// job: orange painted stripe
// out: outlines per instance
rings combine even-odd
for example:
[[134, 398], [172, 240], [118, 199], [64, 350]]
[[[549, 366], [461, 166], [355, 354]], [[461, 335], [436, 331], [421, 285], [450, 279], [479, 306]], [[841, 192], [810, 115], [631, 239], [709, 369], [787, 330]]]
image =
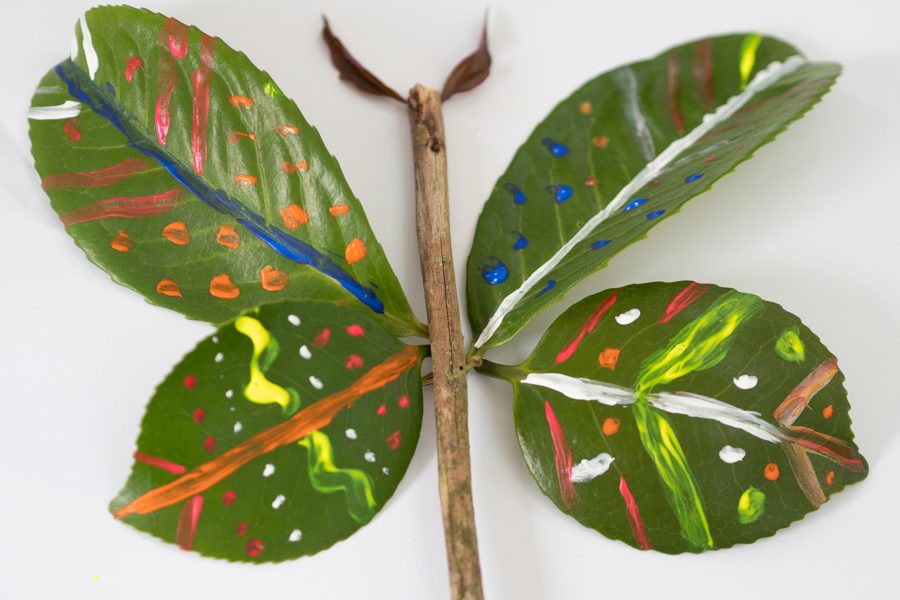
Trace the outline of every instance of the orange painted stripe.
[[46, 190], [69, 188], [94, 187], [104, 187], [113, 185], [133, 175], [152, 169], [154, 165], [150, 162], [142, 158], [130, 158], [109, 167], [97, 170], [55, 174], [47, 176], [42, 179], [42, 187]]
[[340, 203], [329, 208], [329, 212], [333, 217], [337, 217], [346, 214], [350, 211], [350, 206], [345, 203]]
[[254, 176], [246, 174], [240, 174], [234, 177], [236, 183], [240, 185], [256, 185], [258, 181], [258, 178]]
[[256, 141], [256, 134], [243, 132], [239, 131], [232, 131], [228, 136], [228, 141], [231, 143], [237, 143], [244, 139], [248, 139], [252, 141]]
[[299, 127], [291, 125], [280, 125], [275, 128], [276, 132], [278, 132], [281, 136], [285, 136], [291, 134], [295, 134], [299, 133], [300, 129]]
[[289, 419], [257, 434], [215, 458], [201, 465], [170, 483], [154, 488], [116, 511], [113, 516], [120, 519], [132, 514], [148, 514], [197, 495], [224, 479], [251, 461], [280, 447], [297, 442], [315, 430], [324, 428], [342, 411], [350, 407], [362, 396], [390, 384], [419, 363], [419, 352], [416, 347], [408, 346], [371, 369], [345, 389], [329, 395], [298, 412]]
[[228, 101], [234, 106], [240, 108], [248, 108], [253, 106], [254, 102], [251, 98], [244, 96], [236, 95], [228, 98]]
[[809, 404], [814, 396], [829, 383], [839, 370], [836, 358], [832, 357], [822, 362], [802, 381], [795, 387], [781, 404], [774, 410], [774, 416], [777, 422], [784, 426], [792, 425], [802, 413]]
[[115, 197], [106, 199], [77, 208], [63, 214], [59, 218], [66, 227], [95, 220], [114, 217], [125, 218], [141, 218], [159, 215], [170, 211], [176, 207], [183, 193], [182, 189], [172, 189], [158, 194], [136, 197]]

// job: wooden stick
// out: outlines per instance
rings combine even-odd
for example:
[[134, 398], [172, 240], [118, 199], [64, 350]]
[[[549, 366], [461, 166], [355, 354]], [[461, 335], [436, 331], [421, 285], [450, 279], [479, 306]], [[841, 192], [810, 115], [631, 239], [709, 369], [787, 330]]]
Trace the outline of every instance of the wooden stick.
[[417, 84], [409, 92], [409, 116], [412, 136], [415, 173], [417, 230], [432, 351], [439, 481], [452, 599], [457, 600], [481, 600], [483, 596], [472, 496], [468, 426], [467, 371], [451, 247], [446, 154], [440, 92]]

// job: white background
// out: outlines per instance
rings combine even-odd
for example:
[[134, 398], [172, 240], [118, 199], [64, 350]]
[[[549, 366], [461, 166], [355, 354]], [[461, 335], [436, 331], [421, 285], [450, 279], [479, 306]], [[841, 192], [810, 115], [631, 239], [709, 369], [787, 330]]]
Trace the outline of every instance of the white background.
[[[469, 379], [475, 499], [485, 590], [489, 599], [654, 597], [683, 598], [899, 598], [900, 407], [897, 380], [900, 339], [897, 172], [900, 168], [900, 5], [895, 0], [842, 2], [755, 1], [593, 2], [491, 0], [493, 75], [478, 91], [456, 97], [446, 107], [456, 265], [460, 280], [480, 207], [520, 143], [556, 102], [597, 73], [698, 36], [750, 29], [785, 37], [812, 57], [843, 62], [846, 72], [821, 105], [771, 145], [576, 290], [493, 359], [522, 360], [553, 316], [588, 293], [633, 282], [694, 279], [752, 291], [801, 315], [838, 356], [846, 375], [857, 441], [870, 462], [871, 475], [798, 524], [756, 544], [693, 557], [643, 553], [606, 539], [557, 511], [531, 481], [515, 443], [509, 385], [474, 375]], [[60, 598], [234, 598], [445, 598], [447, 594], [430, 393], [421, 445], [397, 494], [368, 527], [319, 556], [261, 568], [212, 560], [180, 551], [113, 521], [105, 508], [126, 477], [145, 402], [167, 371], [212, 328], [149, 305], [85, 260], [51, 210], [30, 162], [26, 115], [31, 92], [43, 73], [67, 54], [75, 20], [90, 1], [4, 0], [0, 22], [2, 203], [0, 238], [0, 407], [0, 597], [12, 600]], [[413, 221], [413, 191], [406, 114], [393, 102], [362, 96], [337, 80], [319, 36], [321, 13], [328, 13], [337, 32], [366, 64], [398, 90], [418, 81], [438, 87], [457, 60], [475, 47], [486, 0], [345, 2], [240, 0], [148, 0], [145, 4], [222, 37], [269, 71], [320, 131], [344, 168], [420, 317], [424, 313]]]

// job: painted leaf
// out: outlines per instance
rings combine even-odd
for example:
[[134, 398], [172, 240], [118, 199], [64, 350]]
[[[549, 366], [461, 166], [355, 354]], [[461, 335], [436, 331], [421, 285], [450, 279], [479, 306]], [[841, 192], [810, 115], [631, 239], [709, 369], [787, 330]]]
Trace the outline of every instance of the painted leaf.
[[468, 309], [478, 347], [492, 347], [509, 339], [539, 311], [562, 297], [565, 292], [589, 274], [605, 266], [613, 255], [645, 236], [650, 228], [678, 211], [683, 203], [704, 191], [811, 108], [830, 87], [841, 70], [837, 64], [807, 62], [795, 48], [771, 38], [750, 34], [708, 38], [671, 49], [652, 59], [615, 69], [590, 81], [555, 108], [518, 151], [508, 169], [498, 181], [480, 217], [467, 268]]
[[156, 13], [128, 7], [102, 7], [89, 10], [77, 25], [72, 55], [45, 75], [33, 99], [30, 113], [32, 148], [41, 181], [69, 234], [93, 262], [109, 272], [115, 280], [142, 293], [150, 302], [217, 324], [259, 303], [289, 298], [356, 299], [385, 316], [397, 333], [413, 333], [420, 329], [357, 200], [317, 132], [269, 76], [221, 40]]
[[260, 562], [280, 561], [316, 553], [349, 536], [372, 519], [393, 493], [408, 467], [418, 440], [422, 418], [420, 348], [405, 345], [381, 326], [371, 312], [320, 301], [283, 301], [251, 311], [226, 324], [187, 355], [162, 382], [146, 410], [129, 481], [109, 506], [114, 515], [136, 528], [205, 555], [237, 561]]
[[515, 394], [515, 421], [521, 450], [536, 482], [559, 508], [587, 526], [636, 547], [669, 553], [696, 552], [746, 543], [770, 535], [820, 506], [830, 495], [867, 476], [867, 465], [854, 443], [843, 377], [832, 354], [796, 316], [753, 295], [708, 285], [682, 282], [635, 285], [594, 295], [571, 307], [551, 326], [530, 358], [520, 367], [495, 367], [496, 373], [512, 382]]

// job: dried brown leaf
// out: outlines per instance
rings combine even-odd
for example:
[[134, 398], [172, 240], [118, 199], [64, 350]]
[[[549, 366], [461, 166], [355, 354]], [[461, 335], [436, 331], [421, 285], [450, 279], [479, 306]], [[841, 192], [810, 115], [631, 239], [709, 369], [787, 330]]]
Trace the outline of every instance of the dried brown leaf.
[[322, 35], [329, 49], [333, 65], [338, 70], [341, 79], [350, 83], [362, 92], [375, 95], [390, 97], [402, 103], [406, 103], [405, 99], [399, 94], [384, 83], [357, 60], [351, 54], [340, 40], [333, 33], [327, 19], [323, 16], [324, 25]]

